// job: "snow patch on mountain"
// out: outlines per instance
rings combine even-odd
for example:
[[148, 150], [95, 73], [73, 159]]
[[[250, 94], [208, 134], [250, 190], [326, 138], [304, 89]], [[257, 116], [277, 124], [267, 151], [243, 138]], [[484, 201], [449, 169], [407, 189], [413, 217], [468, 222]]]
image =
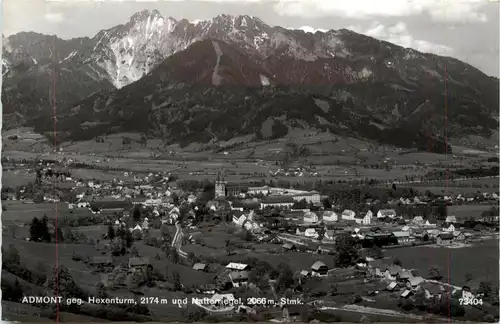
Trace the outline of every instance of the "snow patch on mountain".
[[270, 84], [271, 84], [269, 80], [266, 76], [262, 75], [260, 75], [260, 79], [262, 86], [270, 86]]
[[10, 69], [10, 64], [6, 59], [2, 58], [2, 76], [7, 75], [5, 74], [9, 73]]
[[76, 51], [72, 51], [69, 55], [59, 62], [60, 63], [61, 63], [70, 59], [76, 55], [77, 54], [79, 53]]
[[299, 28], [298, 29], [303, 31], [307, 33], [310, 33], [315, 34], [317, 32], [325, 33], [328, 31], [325, 29], [316, 29], [312, 27], [308, 26], [303, 26]]

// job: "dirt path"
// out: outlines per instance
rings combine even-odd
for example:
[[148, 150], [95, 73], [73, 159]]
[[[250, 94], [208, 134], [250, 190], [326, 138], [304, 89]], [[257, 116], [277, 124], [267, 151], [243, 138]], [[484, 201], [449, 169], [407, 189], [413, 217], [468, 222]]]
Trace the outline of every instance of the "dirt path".
[[176, 232], [172, 241], [172, 245], [177, 251], [180, 256], [184, 258], [187, 258], [187, 253], [183, 251], [182, 252], [181, 246], [182, 248], [182, 236], [183, 236], [181, 224], [177, 222], [176, 221], [175, 227], [176, 225]]

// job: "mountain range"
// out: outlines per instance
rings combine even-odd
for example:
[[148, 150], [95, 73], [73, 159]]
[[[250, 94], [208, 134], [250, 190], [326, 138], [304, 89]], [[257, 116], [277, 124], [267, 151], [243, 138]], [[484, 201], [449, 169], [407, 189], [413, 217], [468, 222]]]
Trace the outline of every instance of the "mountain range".
[[55, 36], [26, 32], [4, 37], [2, 58], [4, 127], [32, 126], [41, 133], [52, 131], [56, 117], [59, 138], [73, 140], [91, 139], [96, 136], [127, 131], [144, 133], [148, 136], [162, 138], [167, 142], [185, 145], [191, 142], [208, 143], [238, 138], [249, 140], [284, 137], [301, 128], [323, 131], [404, 147], [444, 152], [446, 136], [458, 138], [472, 134], [487, 137], [498, 130], [499, 80], [486, 75], [472, 66], [453, 58], [419, 52], [344, 29], [313, 33], [268, 25], [256, 17], [221, 15], [209, 20], [192, 22], [163, 17], [157, 10], [137, 12], [125, 24], [101, 31], [91, 38], [61, 39]]

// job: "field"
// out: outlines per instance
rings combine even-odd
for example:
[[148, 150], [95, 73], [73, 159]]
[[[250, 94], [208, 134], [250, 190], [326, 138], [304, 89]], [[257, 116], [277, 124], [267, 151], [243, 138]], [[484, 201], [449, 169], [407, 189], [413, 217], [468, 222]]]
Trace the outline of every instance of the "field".
[[28, 170], [19, 169], [21, 170], [11, 171], [4, 171], [2, 174], [2, 186], [15, 188], [15, 187], [23, 185], [27, 185], [30, 182], [34, 182], [35, 178], [35, 174], [27, 171]]
[[[270, 244], [266, 243], [262, 244], [250, 243], [241, 238], [238, 233], [228, 232], [226, 226], [221, 226], [214, 227], [209, 231], [205, 228], [197, 232], [193, 237], [200, 237], [202, 241], [202, 245], [198, 244], [187, 244], [183, 246], [183, 250], [188, 253], [191, 252], [218, 260], [220, 263], [237, 262], [241, 262], [249, 258], [257, 258], [261, 260], [269, 262], [272, 266], [276, 267], [281, 263], [286, 263], [295, 271], [308, 270], [313, 263], [319, 260], [324, 262], [329, 268], [333, 267], [333, 258], [328, 255], [292, 252], [281, 253], [281, 245], [277, 244]], [[232, 246], [235, 246], [237, 253], [233, 255], [228, 255], [225, 246], [226, 240], [230, 240]], [[245, 249], [237, 246], [252, 246]]]
[[461, 194], [463, 195], [477, 192], [477, 191], [489, 193], [498, 192], [499, 178], [485, 178], [483, 179], [472, 179], [452, 181], [453, 180], [445, 181], [437, 181], [430, 184], [427, 183], [423, 184], [416, 183], [400, 184], [397, 186], [413, 188], [423, 193], [428, 190], [436, 194], [456, 195]]
[[2, 223], [21, 225], [31, 221], [34, 217], [41, 218], [45, 215], [50, 219], [55, 219], [57, 214], [57, 216], [60, 220], [64, 217], [79, 217], [92, 215], [88, 209], [75, 209], [71, 214], [67, 203], [23, 203], [20, 201], [4, 201], [1, 203], [5, 206], [6, 210], [2, 212]]
[[480, 218], [482, 213], [482, 212], [490, 210], [495, 205], [455, 205], [451, 206], [448, 206], [447, 210], [448, 214], [449, 215], [453, 215], [457, 217], [457, 220], [465, 219], [471, 217], [476, 218]]
[[469, 273], [473, 276], [473, 281], [488, 281], [498, 286], [499, 270], [499, 258], [498, 239], [496, 240], [488, 240], [481, 244], [479, 243], [471, 247], [453, 249], [424, 247], [406, 248], [388, 250], [383, 254], [399, 259], [405, 268], [416, 269], [420, 275], [425, 277], [428, 273], [429, 266], [438, 266], [441, 270], [441, 274], [444, 278], [444, 282], [449, 282], [454, 285], [460, 286], [465, 284], [465, 274]]
[[65, 265], [70, 271], [73, 277], [83, 287], [91, 291], [95, 291], [95, 286], [101, 279], [100, 275], [94, 274], [81, 262], [72, 261], [73, 252], [80, 255], [96, 256], [100, 256], [100, 254], [93, 245], [77, 244], [67, 244], [59, 243], [56, 250], [56, 244], [48, 243], [36, 243], [19, 239], [14, 239], [4, 235], [2, 238], [2, 244], [7, 247], [12, 244], [16, 247], [21, 257], [21, 263], [25, 265], [29, 269], [36, 269], [42, 265], [49, 274], [56, 263]]

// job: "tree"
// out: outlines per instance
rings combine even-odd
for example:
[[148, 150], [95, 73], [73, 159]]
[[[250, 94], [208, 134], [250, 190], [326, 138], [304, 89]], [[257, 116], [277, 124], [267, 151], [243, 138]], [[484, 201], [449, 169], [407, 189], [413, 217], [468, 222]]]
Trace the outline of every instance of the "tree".
[[136, 247], [137, 246], [132, 246], [130, 252], [133, 258], [134, 257], [139, 257], [140, 255], [139, 256], [139, 252]]
[[42, 220], [41, 231], [41, 240], [44, 242], [50, 242], [51, 240], [51, 236], [48, 227], [48, 223], [49, 221], [47, 216], [45, 214]]
[[31, 223], [30, 228], [30, 240], [34, 242], [38, 242], [41, 236], [40, 229], [41, 231], [41, 224], [38, 218], [36, 217], [34, 217]]
[[332, 208], [332, 204], [330, 200], [328, 199], [330, 198], [324, 198], [322, 201], [322, 203], [325, 209], [328, 209]]
[[141, 217], [141, 211], [139, 206], [137, 205], [135, 205], [133, 211], [133, 216], [132, 214], [134, 221], [140, 221]]
[[171, 194], [171, 198], [172, 198], [174, 204], [177, 205], [179, 204], [179, 198], [178, 194], [174, 192], [174, 193]]
[[199, 262], [199, 258], [192, 252], [189, 252], [187, 256], [188, 261], [192, 263], [194, 263]]
[[22, 299], [23, 295], [23, 291], [17, 278], [13, 284], [5, 279], [1, 281], [2, 297], [3, 300], [6, 300], [14, 302], [18, 302]]
[[358, 250], [356, 248], [356, 243], [355, 239], [348, 235], [341, 235], [336, 237], [336, 246], [335, 263], [336, 267], [346, 267], [351, 265], [355, 263], [359, 256]]
[[30, 228], [30, 240], [35, 242], [39, 242], [41, 241], [46, 242], [50, 242], [51, 241], [51, 237], [50, 233], [48, 229], [48, 219], [46, 215], [45, 214], [42, 220], [40, 220], [36, 217], [34, 217], [31, 223]]
[[443, 278], [440, 272], [440, 268], [436, 266], [431, 266], [428, 271], [428, 278], [431, 279], [435, 280], [439, 280]]
[[443, 204], [444, 205], [439, 205], [436, 210], [437, 214], [439, 215], [440, 219], [445, 219], [447, 215], [447, 206]]
[[53, 290], [55, 294], [61, 296], [65, 298], [73, 297], [78, 298], [84, 298], [86, 297], [83, 291], [76, 283], [72, 277], [68, 269], [63, 264], [58, 267], [54, 267], [53, 276], [49, 283], [48, 287]]
[[180, 259], [180, 257], [177, 251], [174, 247], [172, 247], [168, 250], [170, 250], [167, 256], [170, 260], [171, 262], [175, 264], [179, 263]]
[[492, 296], [492, 285], [490, 282], [486, 282], [482, 281], [481, 283], [480, 281], [479, 287], [477, 293], [479, 294], [483, 294], [484, 297], [487, 298]]
[[56, 229], [57, 237], [57, 242], [64, 242], [65, 240], [65, 238], [61, 229], [58, 225]]
[[124, 255], [126, 251], [125, 247], [125, 243], [123, 239], [119, 237], [115, 237], [114, 239], [110, 241], [109, 247], [110, 251], [113, 256], [117, 256]]
[[425, 311], [427, 309], [426, 298], [425, 292], [421, 291], [418, 291], [414, 296], [414, 300], [415, 300], [414, 304], [417, 309], [421, 311]]
[[124, 240], [127, 248], [130, 248], [132, 245], [133, 241], [133, 237], [131, 232], [127, 230], [125, 232], [124, 230], [125, 236]]
[[253, 235], [250, 231], [246, 230], [245, 229], [244, 236], [244, 240], [248, 242], [251, 242], [253, 239]]
[[289, 265], [284, 263], [280, 263], [278, 266], [279, 275], [277, 280], [276, 285], [279, 291], [284, 291], [289, 288], [292, 288], [294, 283], [293, 271], [291, 269]]
[[160, 229], [162, 237], [163, 237], [164, 241], [169, 242], [173, 241], [172, 240], [172, 239], [169, 228], [167, 224], [162, 224]]
[[380, 247], [375, 245], [369, 250], [368, 254], [375, 259], [380, 259], [384, 257], [384, 255], [383, 251]]
[[401, 299], [399, 303], [399, 305], [402, 309], [406, 311], [410, 311], [414, 309], [416, 307], [411, 299]]
[[110, 223], [108, 226], [108, 231], [107, 236], [109, 240], [113, 240], [115, 237], [115, 231], [112, 225]]
[[107, 294], [106, 288], [102, 282], [100, 282], [96, 285], [97, 295], [100, 298], [105, 298], [109, 297], [108, 292]]
[[183, 288], [182, 287], [180, 280], [180, 276], [179, 272], [175, 271], [172, 274], [173, 278], [173, 282], [175, 291], [179, 291]]
[[7, 250], [2, 253], [2, 262], [7, 265], [20, 265], [20, 258], [18, 250], [15, 248], [13, 244], [9, 244], [9, 246]]
[[143, 236], [143, 232], [141, 230], [137, 229], [135, 231], [134, 229], [132, 233], [131, 233], [133, 240], [137, 241], [141, 240]]

